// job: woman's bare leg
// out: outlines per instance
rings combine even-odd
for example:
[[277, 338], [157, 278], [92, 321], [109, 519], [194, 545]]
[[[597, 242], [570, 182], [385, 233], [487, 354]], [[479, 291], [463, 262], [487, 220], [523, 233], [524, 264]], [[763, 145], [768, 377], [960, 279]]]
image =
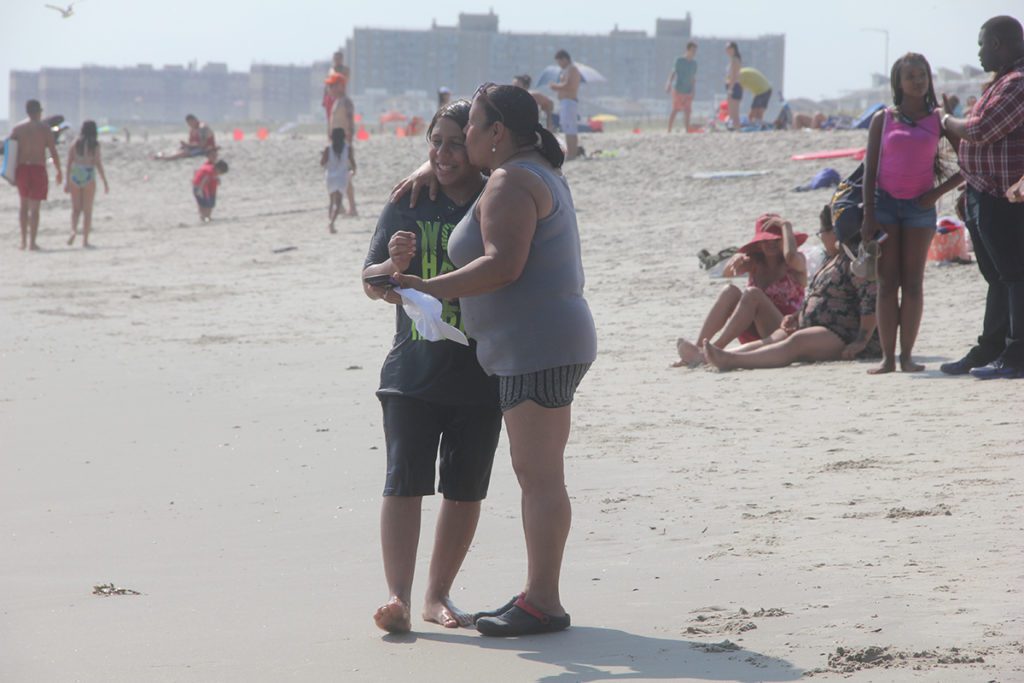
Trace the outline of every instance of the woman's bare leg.
[[77, 230], [79, 221], [82, 211], [82, 190], [74, 182], [68, 181], [69, 191], [72, 203], [71, 224], [71, 234], [68, 240], [67, 244], [72, 245], [77, 235]]
[[560, 601], [559, 580], [564, 549], [571, 524], [571, 507], [564, 480], [564, 450], [570, 432], [571, 405], [550, 410], [528, 400], [505, 412], [504, 418], [510, 445], [512, 464], [522, 489], [522, 510], [528, 565], [525, 593], [527, 601], [541, 611], [553, 616], [562, 616], [565, 612]]
[[889, 235], [880, 246], [880, 254], [878, 258], [878, 275], [877, 326], [883, 357], [880, 365], [875, 368], [868, 370], [868, 374], [883, 374], [895, 371], [896, 341], [900, 317], [899, 291], [901, 287], [902, 237], [902, 229], [897, 225], [882, 225], [882, 229]]
[[356, 216], [358, 215], [356, 206], [354, 190], [354, 186], [352, 174], [350, 174], [346, 188], [346, 194], [349, 204], [348, 216]]
[[[742, 296], [741, 290], [733, 284], [727, 284], [721, 291], [706, 317], [696, 339], [698, 343], [702, 340], [718, 333], [729, 319], [740, 300]], [[680, 360], [674, 363], [672, 367], [684, 367], [705, 362], [703, 354], [698, 345], [683, 338], [677, 338], [677, 350]]]
[[410, 601], [420, 529], [422, 496], [385, 496], [382, 501], [380, 529], [384, 571], [389, 593], [389, 600], [377, 610], [373, 617], [376, 625], [383, 630], [393, 633], [401, 633], [411, 631]]
[[335, 224], [336, 220], [342, 209], [342, 192], [332, 192], [329, 197], [329, 233], [336, 233]]
[[740, 104], [741, 100], [735, 99], [728, 97], [728, 110], [731, 121], [733, 125], [733, 130], [739, 130], [741, 125], [740, 112]]
[[84, 187], [81, 191], [81, 205], [83, 217], [83, 247], [89, 247], [89, 239], [92, 222], [92, 214], [96, 189], [96, 182], [94, 181]]
[[783, 316], [763, 291], [755, 287], [748, 287], [742, 294], [740, 299], [718, 337], [712, 342], [717, 347], [724, 348], [731, 342], [753, 326], [762, 338], [766, 337], [780, 326]]
[[919, 372], [924, 370], [925, 366], [913, 362], [912, 354], [923, 313], [923, 282], [928, 250], [934, 234], [933, 230], [922, 228], [909, 228], [902, 230], [901, 257], [901, 296], [899, 314], [900, 365], [902, 372]]
[[696, 338], [698, 343], [704, 339], [710, 338], [719, 333], [733, 314], [742, 297], [743, 293], [738, 287], [732, 284], [727, 284], [720, 292], [718, 297], [707, 315], [703, 324]]
[[722, 370], [784, 367], [796, 362], [810, 362], [839, 360], [845, 344], [837, 335], [826, 328], [817, 326], [799, 330], [778, 343], [768, 344], [758, 349], [740, 353], [727, 351], [708, 344], [705, 349], [709, 363]]
[[426, 621], [437, 623], [448, 628], [472, 625], [472, 616], [456, 608], [450, 598], [450, 590], [466, 556], [475, 533], [480, 514], [481, 503], [456, 501], [444, 499], [442, 503], [436, 526], [435, 539], [430, 563], [428, 585], [426, 590], [423, 617]]

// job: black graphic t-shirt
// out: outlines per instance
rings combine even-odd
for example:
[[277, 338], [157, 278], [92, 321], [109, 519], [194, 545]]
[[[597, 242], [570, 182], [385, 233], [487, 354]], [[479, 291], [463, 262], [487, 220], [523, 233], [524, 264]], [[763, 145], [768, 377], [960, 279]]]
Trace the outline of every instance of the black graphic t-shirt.
[[[475, 341], [471, 340], [468, 347], [449, 340], [431, 342], [421, 336], [401, 306], [396, 306], [396, 331], [392, 349], [382, 365], [378, 396], [399, 395], [450, 405], [476, 405], [497, 402], [497, 379], [486, 375], [477, 361]], [[381, 214], [363, 268], [389, 259], [388, 242], [397, 231], [409, 231], [417, 236], [416, 253], [406, 273], [427, 279], [455, 270], [447, 254], [448, 236], [473, 203], [460, 207], [439, 190], [436, 201], [430, 201], [427, 191], [422, 193], [415, 208], [410, 209], [404, 201], [387, 204]], [[464, 331], [458, 301], [442, 301], [442, 320]]]

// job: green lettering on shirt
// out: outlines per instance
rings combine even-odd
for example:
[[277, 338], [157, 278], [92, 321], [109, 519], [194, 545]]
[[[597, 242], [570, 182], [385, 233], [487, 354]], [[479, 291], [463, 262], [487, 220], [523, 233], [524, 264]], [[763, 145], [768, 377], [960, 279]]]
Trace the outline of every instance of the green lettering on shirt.
[[[455, 267], [448, 257], [447, 252], [448, 239], [456, 225], [452, 223], [442, 223], [438, 221], [415, 221], [420, 231], [421, 257], [421, 276], [424, 280], [453, 271]], [[462, 322], [460, 308], [457, 302], [442, 300], [441, 320], [465, 332]], [[417, 341], [424, 340], [412, 322], [412, 340]], [[440, 254], [440, 265], [437, 261]], [[440, 240], [440, 251], [438, 248]]]

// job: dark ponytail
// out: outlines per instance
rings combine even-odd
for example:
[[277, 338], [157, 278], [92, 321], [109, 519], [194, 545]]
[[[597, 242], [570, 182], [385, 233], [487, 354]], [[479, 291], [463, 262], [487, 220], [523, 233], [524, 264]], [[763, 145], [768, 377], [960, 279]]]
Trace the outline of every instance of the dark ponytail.
[[542, 155], [556, 168], [561, 168], [565, 160], [565, 153], [555, 135], [538, 123], [536, 129], [540, 139], [540, 144], [539, 149]]
[[80, 157], [88, 153], [92, 153], [99, 147], [98, 138], [98, 130], [95, 121], [89, 120], [85, 120], [82, 125], [79, 137], [75, 146], [76, 152]]
[[488, 125], [499, 120], [509, 130], [517, 146], [533, 146], [555, 168], [561, 168], [565, 160], [565, 153], [553, 134], [542, 126], [539, 121], [539, 108], [532, 95], [526, 90], [517, 86], [506, 85], [484, 84], [477, 92], [476, 98], [485, 107]]

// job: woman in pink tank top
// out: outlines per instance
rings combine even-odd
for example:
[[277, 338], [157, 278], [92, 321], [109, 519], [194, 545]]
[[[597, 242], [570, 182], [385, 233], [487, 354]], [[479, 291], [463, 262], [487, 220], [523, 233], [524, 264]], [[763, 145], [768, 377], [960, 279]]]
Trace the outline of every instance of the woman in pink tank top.
[[895, 106], [878, 112], [872, 119], [864, 168], [864, 216], [861, 231], [863, 241], [877, 240], [882, 243], [878, 265], [877, 325], [883, 353], [881, 365], [868, 371], [871, 375], [895, 371], [897, 333], [900, 341], [900, 369], [904, 372], [919, 372], [925, 367], [913, 362], [912, 353], [923, 311], [923, 280], [927, 254], [936, 226], [935, 204], [941, 196], [961, 182], [959, 172], [936, 186], [936, 178], [943, 174], [938, 149], [942, 131], [939, 119], [940, 113], [932, 82], [930, 66], [922, 54], [908, 53], [895, 62], [891, 71], [891, 86]]

